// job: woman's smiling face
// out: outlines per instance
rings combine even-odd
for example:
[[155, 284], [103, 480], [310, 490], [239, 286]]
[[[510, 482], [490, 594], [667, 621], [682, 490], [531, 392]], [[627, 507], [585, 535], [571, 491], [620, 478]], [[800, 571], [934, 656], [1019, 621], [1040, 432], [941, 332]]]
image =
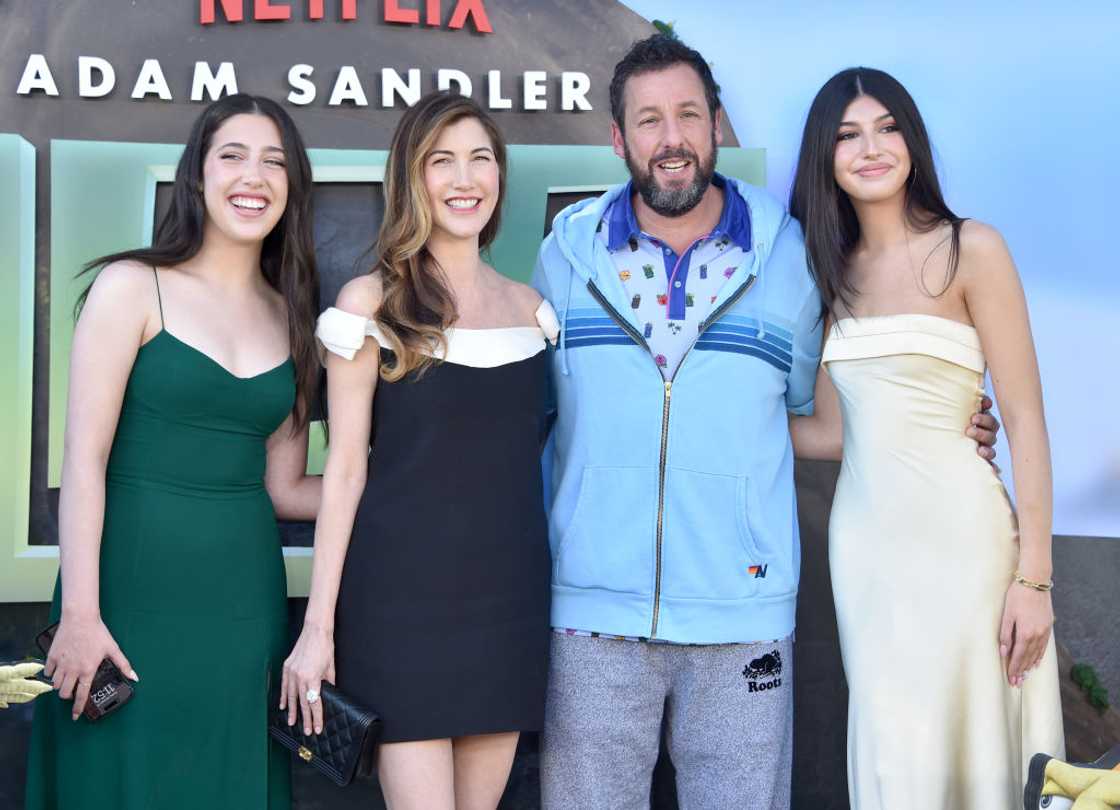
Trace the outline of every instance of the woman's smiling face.
[[459, 239], [476, 238], [491, 218], [498, 199], [501, 179], [493, 145], [486, 130], [476, 118], [465, 117], [444, 128], [424, 163], [424, 182], [431, 207], [433, 235]]
[[862, 94], [851, 102], [845, 110], [838, 130], [834, 158], [834, 171], [836, 182], [854, 201], [877, 202], [891, 198], [903, 191], [911, 171], [911, 161], [907, 145], [892, 114], [875, 98]]
[[256, 114], [238, 114], [229, 118], [214, 132], [203, 165], [203, 193], [208, 224], [233, 242], [262, 242], [279, 221], [285, 210], [288, 194], [288, 179], [286, 159], [279, 130], [270, 117]]

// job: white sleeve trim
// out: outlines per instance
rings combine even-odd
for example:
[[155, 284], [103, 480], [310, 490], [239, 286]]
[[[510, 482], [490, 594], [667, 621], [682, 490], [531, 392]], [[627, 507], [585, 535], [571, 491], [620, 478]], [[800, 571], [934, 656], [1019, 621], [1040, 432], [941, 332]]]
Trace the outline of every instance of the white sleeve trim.
[[538, 324], [546, 339], [555, 346], [559, 335], [560, 326], [557, 314], [552, 306], [546, 299], [542, 299], [541, 303], [537, 309], [535, 315]]
[[332, 352], [349, 360], [353, 358], [361, 348], [367, 336], [372, 336], [381, 344], [380, 332], [373, 320], [331, 306], [318, 317], [315, 335], [320, 345], [320, 360], [325, 363], [326, 351]]
[[[451, 328], [446, 331], [447, 349], [446, 355], [437, 350], [433, 355], [444, 361], [472, 367], [489, 368], [523, 360], [533, 356], [544, 350], [546, 341], [555, 342], [559, 332], [558, 318], [548, 301], [542, 301], [536, 312], [537, 325], [529, 327], [510, 327], [475, 329]], [[315, 333], [319, 346], [320, 361], [325, 363], [326, 352], [331, 352], [347, 359], [353, 359], [364, 343], [366, 337], [373, 337], [383, 348], [388, 346], [375, 321], [331, 306], [319, 316]]]

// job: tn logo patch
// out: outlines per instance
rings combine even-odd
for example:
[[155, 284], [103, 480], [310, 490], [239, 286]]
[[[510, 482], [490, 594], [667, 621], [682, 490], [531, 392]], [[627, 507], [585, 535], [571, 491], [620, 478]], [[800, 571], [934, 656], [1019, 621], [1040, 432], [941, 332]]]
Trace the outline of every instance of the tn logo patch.
[[780, 687], [782, 683], [781, 679], [782, 667], [780, 652], [777, 648], [773, 651], [753, 660], [746, 665], [742, 673], [743, 677], [748, 680], [748, 691], [752, 693], [770, 690]]
[[752, 575], [755, 578], [765, 578], [767, 574], [768, 565], [764, 564], [755, 564], [748, 567], [748, 574]]

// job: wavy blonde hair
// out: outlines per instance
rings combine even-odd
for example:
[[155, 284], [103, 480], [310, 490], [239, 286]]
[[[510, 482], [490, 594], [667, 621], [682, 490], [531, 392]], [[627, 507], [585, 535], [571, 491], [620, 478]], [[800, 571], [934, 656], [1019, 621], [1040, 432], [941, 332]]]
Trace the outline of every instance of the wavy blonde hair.
[[371, 272], [380, 274], [382, 301], [374, 318], [394, 355], [394, 360], [380, 365], [381, 378], [395, 382], [411, 372], [420, 373], [433, 362], [433, 353], [447, 349], [444, 331], [457, 320], [456, 305], [443, 271], [426, 246], [433, 230], [432, 203], [427, 193], [424, 176], [425, 162], [445, 128], [466, 118], [476, 119], [487, 132], [499, 171], [499, 190], [495, 210], [479, 235], [480, 250], [490, 246], [498, 233], [505, 194], [507, 161], [506, 144], [492, 118], [472, 99], [445, 91], [426, 95], [404, 114], [394, 133], [386, 165], [384, 185], [385, 211], [375, 249], [376, 260]]

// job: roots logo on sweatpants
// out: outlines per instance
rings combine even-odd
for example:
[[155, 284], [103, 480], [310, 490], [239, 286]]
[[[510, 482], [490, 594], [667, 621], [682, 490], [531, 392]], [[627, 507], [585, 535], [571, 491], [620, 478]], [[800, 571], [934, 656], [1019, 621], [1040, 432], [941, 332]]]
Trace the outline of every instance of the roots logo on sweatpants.
[[742, 676], [748, 680], [748, 691], [752, 693], [770, 690], [780, 687], [782, 682], [780, 677], [782, 670], [782, 665], [780, 652], [777, 648], [773, 651], [753, 660], [743, 668]]

